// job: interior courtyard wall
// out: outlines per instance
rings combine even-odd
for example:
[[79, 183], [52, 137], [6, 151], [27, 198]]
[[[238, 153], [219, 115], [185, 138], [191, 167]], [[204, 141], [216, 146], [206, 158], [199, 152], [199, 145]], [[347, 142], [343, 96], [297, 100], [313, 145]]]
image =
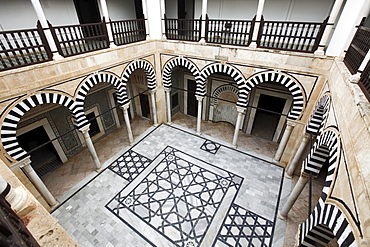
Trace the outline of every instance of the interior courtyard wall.
[[[342, 149], [345, 159], [342, 159], [340, 166], [344, 167], [348, 166], [348, 176], [342, 173], [340, 176], [347, 176], [343, 183], [336, 183], [333, 193], [339, 196], [345, 203], [352, 204], [353, 197], [358, 206], [357, 208], [364, 236], [369, 236], [370, 232], [370, 222], [368, 219], [368, 213], [370, 210], [369, 190], [370, 182], [370, 168], [369, 166], [370, 154], [367, 147], [370, 147], [370, 111], [368, 102], [358, 86], [349, 82], [350, 75], [348, 71], [340, 61], [336, 60], [330, 72], [328, 84], [331, 94], [335, 116], [341, 136], [342, 144]], [[350, 180], [353, 189], [353, 193], [345, 193], [348, 180]]]

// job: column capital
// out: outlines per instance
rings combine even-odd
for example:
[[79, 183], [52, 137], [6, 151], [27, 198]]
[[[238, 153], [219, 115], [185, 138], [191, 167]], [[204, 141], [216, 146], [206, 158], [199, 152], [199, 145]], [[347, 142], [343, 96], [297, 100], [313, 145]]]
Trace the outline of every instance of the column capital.
[[157, 92], [157, 88], [155, 88], [151, 90], [148, 90], [150, 94], [156, 93]]
[[197, 95], [195, 96], [198, 101], [202, 101], [204, 98], [204, 96], [201, 96]]
[[293, 120], [287, 119], [287, 126], [289, 126], [294, 127], [296, 124]]
[[26, 157], [20, 161], [19, 161], [10, 167], [12, 169], [16, 167], [22, 168], [26, 166], [31, 164], [31, 161], [30, 156], [28, 156]]
[[89, 129], [90, 131], [90, 125], [92, 124], [89, 123], [84, 126], [80, 128], [79, 127], [79, 131], [83, 133], [83, 134], [88, 133]]
[[122, 106], [120, 106], [123, 110], [127, 111], [130, 105], [130, 101], [129, 103], [127, 103]]
[[171, 90], [171, 88], [164, 87], [164, 91], [166, 92], [170, 92]]
[[246, 109], [245, 107], [236, 106], [238, 113], [244, 113]]

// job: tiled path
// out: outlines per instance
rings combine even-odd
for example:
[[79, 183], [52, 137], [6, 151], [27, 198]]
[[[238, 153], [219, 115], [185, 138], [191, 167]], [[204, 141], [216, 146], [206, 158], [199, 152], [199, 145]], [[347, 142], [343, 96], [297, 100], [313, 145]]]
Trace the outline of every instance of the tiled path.
[[[242, 246], [270, 246], [273, 233], [282, 184], [283, 169], [267, 161], [237, 150], [230, 148], [230, 144], [206, 135], [197, 136], [177, 125], [172, 126], [162, 125], [153, 130], [133, 147], [124, 149], [111, 160], [113, 164], [94, 178], [88, 177], [81, 184], [91, 180], [58, 208], [52, 214], [80, 246]], [[66, 199], [68, 194], [59, 199]]]

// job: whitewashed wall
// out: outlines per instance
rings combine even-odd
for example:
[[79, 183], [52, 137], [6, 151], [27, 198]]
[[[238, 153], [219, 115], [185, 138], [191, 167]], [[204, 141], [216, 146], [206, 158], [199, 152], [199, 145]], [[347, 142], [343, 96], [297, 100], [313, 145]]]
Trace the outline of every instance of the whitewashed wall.
[[[31, 29], [36, 27], [37, 17], [30, 0], [0, 0], [0, 31], [9, 30]], [[46, 17], [52, 25], [57, 26], [79, 24], [79, 22], [75, 6], [73, 0], [40, 0], [43, 9]], [[123, 20], [136, 19], [134, 0], [107, 0], [108, 11], [111, 19], [114, 20]]]

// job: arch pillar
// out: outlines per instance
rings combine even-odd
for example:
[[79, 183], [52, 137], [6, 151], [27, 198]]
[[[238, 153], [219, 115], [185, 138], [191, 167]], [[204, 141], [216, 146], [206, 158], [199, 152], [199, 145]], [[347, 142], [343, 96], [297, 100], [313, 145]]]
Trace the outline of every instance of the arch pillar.
[[198, 102], [198, 106], [197, 121], [197, 135], [201, 135], [201, 126], [202, 110], [202, 105], [204, 97], [205, 96], [200, 96], [196, 95], [196, 98]]
[[128, 103], [122, 106], [121, 107], [123, 111], [128, 134], [130, 145], [132, 145], [134, 141], [130, 121], [128, 113], [128, 110], [130, 103]]
[[281, 157], [288, 141], [292, 131], [295, 125], [295, 123], [288, 119], [287, 121], [287, 125], [284, 132], [283, 136], [279, 145], [277, 151], [273, 160], [274, 163], [279, 163]]
[[164, 88], [166, 97], [167, 114], [167, 124], [171, 125], [172, 124], [171, 119], [171, 108], [170, 93], [171, 89], [169, 88]]
[[152, 89], [154, 90], [149, 90], [151, 101], [153, 117], [154, 125], [155, 127], [158, 126], [157, 111], [156, 106], [156, 102], [155, 97], [156, 89]]
[[54, 197], [48, 189], [41, 179], [37, 174], [31, 165], [31, 161], [30, 156], [28, 156], [14, 165], [18, 166], [23, 169], [23, 170], [27, 175], [33, 184], [37, 189], [46, 201], [50, 206], [54, 206], [58, 203], [57, 202]]
[[79, 129], [79, 131], [81, 131], [84, 137], [85, 141], [85, 142], [92, 157], [97, 171], [101, 168], [101, 165], [97, 155], [93, 144], [89, 134], [90, 127], [90, 123]]
[[292, 174], [293, 175], [299, 160], [300, 159], [302, 155], [304, 150], [305, 150], [307, 143], [310, 138], [310, 135], [306, 133], [305, 133], [298, 149], [294, 157], [291, 161], [286, 172], [286, 177], [291, 178], [292, 178]]
[[247, 108], [237, 106], [237, 108], [238, 114], [236, 123], [235, 128], [232, 144], [235, 149], [237, 147], [237, 143], [239, 132], [240, 127], [242, 119], [242, 115], [243, 115], [246, 109]]
[[287, 216], [292, 207], [304, 188], [307, 183], [309, 179], [309, 175], [303, 172], [302, 173], [298, 180], [289, 197], [287, 201], [281, 210], [280, 212], [279, 210], [278, 216], [280, 219], [285, 220], [287, 219]]

